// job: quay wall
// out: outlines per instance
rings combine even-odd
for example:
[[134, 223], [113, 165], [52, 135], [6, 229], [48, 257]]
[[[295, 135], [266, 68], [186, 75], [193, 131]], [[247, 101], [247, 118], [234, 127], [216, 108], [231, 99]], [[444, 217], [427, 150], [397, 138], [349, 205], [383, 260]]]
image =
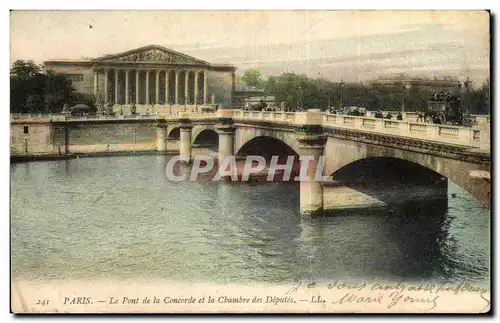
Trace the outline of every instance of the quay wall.
[[[158, 128], [155, 120], [140, 120], [100, 122], [96, 121], [76, 121], [66, 122], [47, 120], [19, 120], [11, 123], [10, 140], [10, 151], [11, 157], [32, 157], [32, 160], [45, 159], [51, 156], [55, 158], [77, 155], [98, 155], [114, 154], [122, 152], [132, 153], [157, 152]], [[172, 140], [167, 147], [167, 151], [178, 151], [178, 143]]]
[[49, 154], [53, 154], [59, 151], [54, 147], [54, 131], [50, 124], [43, 122], [34, 122], [30, 123], [11, 124], [10, 139], [10, 149], [11, 155], [26, 155]]
[[68, 149], [69, 153], [91, 153], [108, 152], [131, 151], [141, 151], [156, 150], [156, 127], [154, 123], [116, 123], [114, 124], [78, 124], [69, 128], [68, 133]]

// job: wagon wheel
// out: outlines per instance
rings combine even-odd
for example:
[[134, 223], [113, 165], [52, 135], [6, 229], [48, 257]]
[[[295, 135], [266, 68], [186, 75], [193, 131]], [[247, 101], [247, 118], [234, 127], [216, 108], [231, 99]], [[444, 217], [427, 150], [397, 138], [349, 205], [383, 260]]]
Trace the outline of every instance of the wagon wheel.
[[432, 116], [428, 115], [426, 115], [425, 118], [425, 122], [428, 123], [433, 123], [434, 120], [433, 120]]
[[437, 117], [438, 119], [440, 124], [446, 124], [446, 120], [447, 122], [445, 114], [442, 112], [440, 112]]

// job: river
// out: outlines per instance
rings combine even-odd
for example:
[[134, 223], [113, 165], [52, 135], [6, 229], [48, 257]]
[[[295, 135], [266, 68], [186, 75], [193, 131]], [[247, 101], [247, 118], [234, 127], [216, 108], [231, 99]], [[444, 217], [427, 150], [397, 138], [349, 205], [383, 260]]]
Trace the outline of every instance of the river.
[[420, 281], [467, 279], [485, 283], [489, 282], [490, 258], [490, 210], [476, 202], [469, 194], [450, 181], [448, 207], [427, 203], [369, 211], [365, 210], [319, 218], [304, 218], [299, 215], [299, 192], [297, 184], [277, 183], [243, 184], [210, 182], [169, 182], [164, 175], [168, 156], [135, 156], [84, 158], [62, 161], [11, 164], [11, 260], [12, 274], [16, 279], [42, 281], [73, 279], [92, 280], [111, 278], [122, 279], [141, 277], [187, 282], [228, 283], [282, 283], [303, 280], [355, 279], [396, 281], [402, 279]]

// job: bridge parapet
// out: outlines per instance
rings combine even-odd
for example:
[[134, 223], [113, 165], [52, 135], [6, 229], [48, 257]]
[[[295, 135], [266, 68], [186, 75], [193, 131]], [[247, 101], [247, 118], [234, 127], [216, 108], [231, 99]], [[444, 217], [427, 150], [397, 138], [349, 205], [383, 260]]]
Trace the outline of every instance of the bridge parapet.
[[490, 134], [488, 129], [469, 128], [450, 125], [444, 125], [416, 122], [369, 118], [339, 115], [325, 114], [323, 125], [347, 129], [356, 129], [365, 132], [371, 132], [428, 140], [452, 144], [458, 144], [489, 151], [490, 147]]
[[392, 120], [353, 116], [331, 114], [322, 112], [284, 112], [232, 110], [232, 117], [238, 120], [251, 120], [282, 123], [287, 123], [297, 125], [309, 124], [319, 125], [351, 130], [358, 130], [362, 132], [384, 134], [403, 137], [419, 139], [451, 144], [468, 146], [472, 148], [488, 151], [490, 150], [490, 133], [489, 129], [472, 128], [449, 125], [443, 125], [417, 122]]
[[145, 116], [102, 116], [95, 118], [67, 118], [59, 116], [22, 118], [11, 118], [11, 124], [64, 122], [78, 122], [120, 120], [139, 120], [157, 122], [159, 119], [172, 122], [176, 122], [182, 119], [188, 119], [192, 121], [205, 120], [216, 122], [220, 119], [233, 119], [237, 122], [252, 121], [258, 121], [281, 124], [287, 124], [295, 126], [308, 125], [316, 125], [360, 132], [372, 133], [437, 142], [441, 143], [465, 146], [488, 153], [490, 149], [490, 126], [472, 127], [464, 127], [423, 123], [408, 120], [404, 121], [331, 114], [323, 112], [294, 112], [272, 111], [248, 111], [232, 109], [220, 109], [213, 113], [187, 112], [180, 112], [169, 114], [161, 114]]

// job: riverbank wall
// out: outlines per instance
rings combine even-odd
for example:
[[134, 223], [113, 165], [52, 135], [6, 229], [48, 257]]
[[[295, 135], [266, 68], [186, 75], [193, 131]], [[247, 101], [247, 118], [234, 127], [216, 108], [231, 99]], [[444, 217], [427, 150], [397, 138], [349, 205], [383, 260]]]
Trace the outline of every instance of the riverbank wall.
[[178, 152], [178, 142], [172, 139], [166, 140], [167, 151], [158, 151], [158, 123], [156, 119], [105, 120], [81, 120], [75, 121], [35, 120], [16, 120], [11, 122], [11, 135], [10, 144], [11, 162], [43, 160], [53, 160], [74, 158], [80, 156], [109, 156], [129, 154], [172, 154]]

